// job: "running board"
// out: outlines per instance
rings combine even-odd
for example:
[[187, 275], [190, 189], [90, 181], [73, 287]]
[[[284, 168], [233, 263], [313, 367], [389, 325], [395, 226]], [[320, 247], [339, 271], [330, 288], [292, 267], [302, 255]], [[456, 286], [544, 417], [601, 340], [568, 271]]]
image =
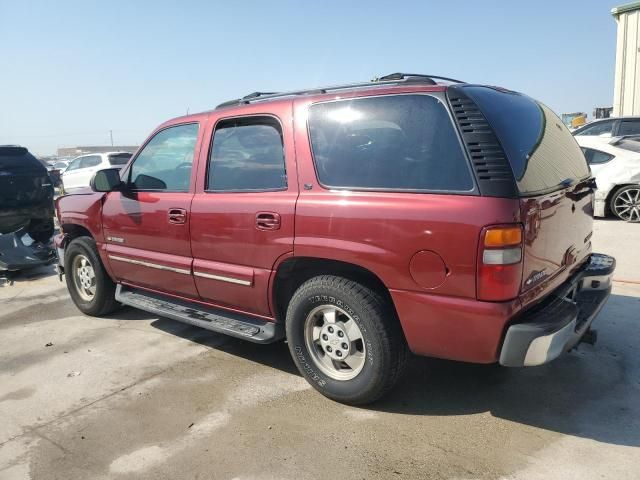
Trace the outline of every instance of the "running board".
[[116, 290], [115, 298], [120, 303], [161, 316], [206, 329], [212, 331], [257, 343], [265, 344], [274, 342], [284, 338], [284, 331], [281, 325], [252, 317], [219, 309], [210, 309], [196, 303], [179, 300], [142, 290], [124, 287], [118, 283]]

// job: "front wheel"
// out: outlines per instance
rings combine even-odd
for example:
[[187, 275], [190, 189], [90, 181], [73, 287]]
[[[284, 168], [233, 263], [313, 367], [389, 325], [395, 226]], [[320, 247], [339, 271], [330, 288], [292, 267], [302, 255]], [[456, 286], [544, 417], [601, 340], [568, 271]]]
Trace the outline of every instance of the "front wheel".
[[405, 365], [408, 353], [406, 345], [399, 323], [392, 306], [373, 290], [348, 279], [332, 276], [318, 276], [307, 281], [295, 292], [287, 310], [286, 330], [289, 349], [297, 367], [310, 384], [325, 396], [341, 402], [354, 405], [370, 403], [380, 398], [395, 385]]
[[640, 185], [630, 185], [620, 189], [612, 196], [610, 207], [613, 213], [619, 218], [628, 222], [640, 222]]
[[96, 248], [95, 241], [89, 237], [80, 237], [73, 240], [66, 249], [64, 257], [66, 284], [71, 297], [76, 306], [85, 314], [95, 316], [105, 315], [115, 310], [119, 305], [115, 299], [115, 285], [104, 269]]

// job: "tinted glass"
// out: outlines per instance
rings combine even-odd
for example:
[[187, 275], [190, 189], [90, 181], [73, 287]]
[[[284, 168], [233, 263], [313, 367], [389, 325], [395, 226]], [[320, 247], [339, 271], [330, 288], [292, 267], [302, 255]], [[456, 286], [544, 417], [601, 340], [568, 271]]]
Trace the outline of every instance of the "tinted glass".
[[67, 171], [71, 171], [80, 168], [80, 164], [82, 160], [82, 158], [76, 158], [75, 160], [71, 161], [69, 165], [66, 170]]
[[591, 136], [600, 135], [608, 133], [610, 134], [612, 133], [613, 121], [603, 121], [594, 124], [586, 126], [575, 133], [575, 135], [580, 135]]
[[101, 162], [101, 157], [99, 156], [88, 156], [82, 158], [80, 164], [79, 168], [88, 168], [96, 166], [100, 164]]
[[488, 87], [467, 86], [462, 87], [469, 97], [478, 105], [496, 134], [505, 152], [512, 169], [520, 192], [526, 195], [536, 194], [561, 188], [569, 181], [574, 182], [588, 177], [590, 173], [585, 157], [571, 134], [561, 121], [549, 108], [525, 95], [515, 92]]
[[614, 158], [614, 156], [601, 151], [589, 148], [583, 148], [584, 155], [590, 165], [593, 164], [600, 164], [605, 163], [609, 161]]
[[132, 154], [128, 153], [122, 153], [118, 154], [112, 154], [108, 156], [109, 164], [113, 166], [126, 165], [129, 160], [132, 156]]
[[363, 188], [417, 191], [468, 191], [473, 189], [473, 182], [468, 164], [446, 108], [437, 98], [427, 95], [394, 95], [322, 103], [311, 106], [309, 113], [309, 129], [314, 159], [319, 180], [325, 186], [343, 188]]
[[188, 191], [198, 130], [198, 124], [189, 124], [170, 127], [158, 132], [147, 144], [136, 158], [131, 168], [129, 181], [134, 189], [145, 190]]
[[621, 121], [618, 136], [631, 135], [640, 135], [640, 121], [632, 120], [628, 120], [626, 121]]
[[211, 191], [264, 191], [286, 189], [287, 183], [282, 138], [280, 127], [276, 121], [270, 118], [254, 118], [249, 119], [220, 122], [215, 131], [211, 150], [207, 189]]

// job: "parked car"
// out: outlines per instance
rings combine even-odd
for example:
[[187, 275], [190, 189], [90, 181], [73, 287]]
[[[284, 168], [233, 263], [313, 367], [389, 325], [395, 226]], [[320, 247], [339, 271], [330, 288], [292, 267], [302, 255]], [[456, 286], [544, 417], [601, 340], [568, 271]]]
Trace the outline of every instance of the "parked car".
[[630, 222], [640, 222], [640, 136], [630, 137], [607, 138], [586, 136], [580, 136], [575, 138], [581, 147], [596, 179], [598, 189], [595, 194], [594, 215], [602, 217], [612, 214], [623, 220]]
[[54, 186], [54, 187], [58, 187], [62, 184], [61, 178], [62, 174], [67, 167], [70, 162], [62, 161], [48, 161], [45, 165]]
[[609, 118], [596, 120], [576, 129], [572, 133], [576, 136], [595, 136], [612, 137], [632, 135], [640, 135], [640, 117], [619, 117], [617, 118]]
[[133, 154], [126, 152], [108, 152], [106, 153], [100, 153], [83, 155], [73, 159], [62, 173], [61, 177], [64, 191], [70, 192], [77, 189], [89, 187], [90, 180], [97, 171], [107, 168], [120, 168], [128, 162]]
[[92, 182], [93, 193], [61, 197], [56, 203], [62, 231], [55, 241], [72, 300], [87, 315], [105, 315], [122, 304], [259, 344], [286, 339], [295, 364], [310, 384], [327, 397], [350, 404], [373, 402], [393, 387], [403, 370], [408, 351], [420, 355], [516, 367], [545, 364], [583, 341], [595, 341], [590, 325], [610, 293], [614, 258], [591, 252], [593, 181], [586, 159], [568, 130], [550, 109], [525, 95], [499, 88], [467, 84], [434, 76], [393, 74], [375, 81], [280, 94], [254, 94], [222, 104], [213, 111], [171, 119], [157, 128], [122, 171], [108, 169], [97, 172]]
[[55, 252], [50, 244], [54, 231], [54, 218], [53, 187], [45, 166], [24, 147], [13, 145], [1, 145], [0, 150], [0, 276], [9, 271], [15, 271], [51, 263], [55, 258]]

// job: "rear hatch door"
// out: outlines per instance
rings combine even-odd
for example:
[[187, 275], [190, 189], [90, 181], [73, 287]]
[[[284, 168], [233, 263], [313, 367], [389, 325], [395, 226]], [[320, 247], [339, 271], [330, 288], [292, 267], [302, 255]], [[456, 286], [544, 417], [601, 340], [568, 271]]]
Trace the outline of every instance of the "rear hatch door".
[[537, 286], [540, 294], [559, 282], [547, 282], [552, 278], [565, 279], [591, 252], [591, 238], [593, 222], [593, 199], [595, 187], [589, 167], [580, 148], [571, 134], [558, 117], [546, 106], [523, 94], [492, 87], [470, 86], [464, 88], [466, 94], [478, 105], [497, 137], [513, 172], [521, 209], [521, 218], [524, 228], [524, 253], [521, 292], [525, 292]]

